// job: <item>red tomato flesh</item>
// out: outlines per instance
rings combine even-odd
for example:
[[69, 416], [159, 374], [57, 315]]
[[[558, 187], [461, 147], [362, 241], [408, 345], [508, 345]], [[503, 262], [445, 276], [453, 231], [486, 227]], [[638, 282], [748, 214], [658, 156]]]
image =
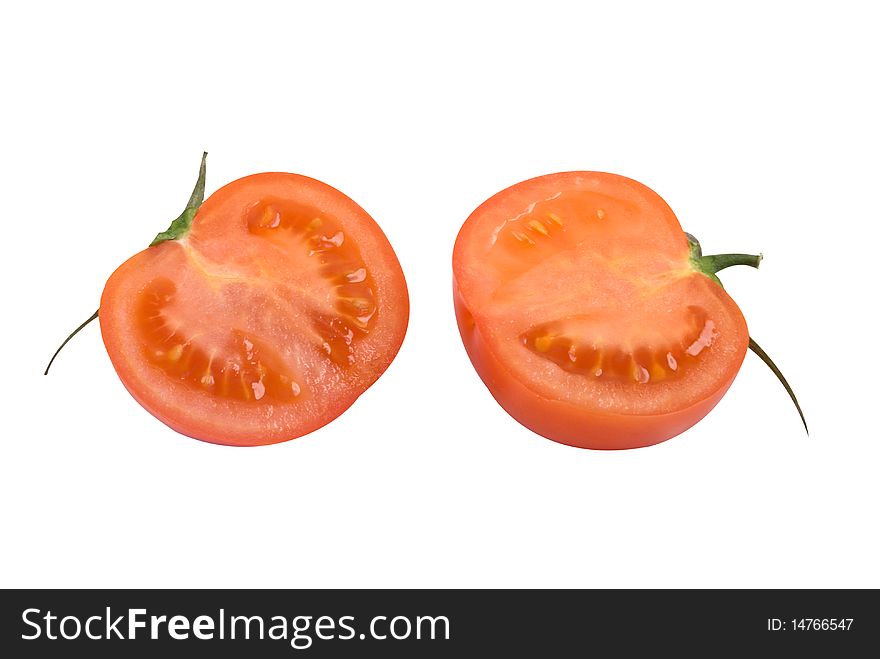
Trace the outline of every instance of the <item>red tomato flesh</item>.
[[398, 260], [382, 231], [364, 210], [339, 191], [316, 180], [294, 174], [272, 173], [247, 176], [221, 188], [201, 205], [186, 236], [150, 247], [123, 263], [108, 280], [101, 299], [99, 320], [106, 348], [119, 377], [136, 400], [160, 420], [185, 435], [210, 442], [237, 445], [271, 444], [305, 435], [337, 417], [385, 371], [400, 347], [407, 327], [409, 306], [405, 281]]

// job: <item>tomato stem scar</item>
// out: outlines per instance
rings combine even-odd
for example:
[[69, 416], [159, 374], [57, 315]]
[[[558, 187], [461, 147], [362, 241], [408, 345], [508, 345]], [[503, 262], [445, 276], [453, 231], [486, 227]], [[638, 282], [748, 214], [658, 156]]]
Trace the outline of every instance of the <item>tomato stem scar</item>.
[[62, 343], [55, 352], [49, 362], [43, 374], [47, 375], [52, 364], [59, 353], [70, 340], [90, 323], [98, 317], [99, 310], [96, 310], [93, 314], [70, 334]]

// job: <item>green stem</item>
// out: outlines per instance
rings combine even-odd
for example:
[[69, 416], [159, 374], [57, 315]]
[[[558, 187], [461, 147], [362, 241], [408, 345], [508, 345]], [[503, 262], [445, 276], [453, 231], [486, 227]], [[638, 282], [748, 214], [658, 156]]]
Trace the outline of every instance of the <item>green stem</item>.
[[749, 340], [749, 347], [772, 371], [783, 386], [793, 402], [799, 414], [807, 434], [809, 437], [809, 430], [803, 412], [795, 395], [791, 387], [780, 370], [766, 352], [750, 337]]
[[722, 283], [716, 274], [719, 271], [732, 266], [739, 265], [747, 265], [756, 268], [758, 268], [763, 258], [762, 255], [752, 255], [735, 253], [703, 256], [700, 251], [698, 243], [695, 248], [693, 244], [691, 246], [691, 262], [695, 270], [699, 271], [723, 287]]
[[724, 254], [704, 256], [700, 256], [697, 260], [703, 272], [714, 274], [726, 268], [737, 265], [746, 265], [754, 268], [758, 268], [763, 258], [761, 254], [755, 255], [732, 253], [734, 254]]
[[47, 375], [52, 364], [59, 353], [70, 340], [90, 323], [98, 317], [99, 310], [96, 310], [93, 314], [70, 334], [62, 343], [55, 352], [49, 362], [43, 374]]
[[746, 265], [751, 267], [758, 268], [763, 258], [762, 254], [755, 255], [735, 253], [703, 256], [700, 242], [692, 234], [686, 233], [689, 249], [690, 261], [694, 269], [704, 274], [723, 287], [716, 273], [726, 268], [737, 265]]

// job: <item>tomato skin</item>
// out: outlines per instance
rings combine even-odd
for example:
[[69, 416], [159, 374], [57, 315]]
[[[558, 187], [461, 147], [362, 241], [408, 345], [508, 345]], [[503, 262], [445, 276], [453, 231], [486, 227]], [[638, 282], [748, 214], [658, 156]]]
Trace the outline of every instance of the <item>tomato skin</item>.
[[[666, 235], [672, 226], [680, 234], [682, 246], [686, 245], [686, 238], [671, 210], [653, 191], [633, 181], [615, 175], [591, 172], [571, 172], [540, 177], [513, 186], [484, 202], [465, 223], [457, 239], [453, 259], [453, 294], [456, 319], [465, 349], [476, 371], [495, 399], [518, 422], [548, 439], [575, 447], [598, 449], [623, 449], [650, 446], [674, 437], [697, 423], [717, 404], [730, 387], [744, 359], [748, 344], [748, 330], [740, 310], [723, 289], [700, 273], [690, 272], [684, 277], [695, 277], [696, 292], [705, 291], [707, 300], [726, 313], [725, 338], [727, 343], [724, 363], [717, 367], [710, 387], [697, 396], [677, 400], [660, 410], [646, 411], [601, 409], [599, 405], [579, 404], [551, 394], [523, 374], [523, 369], [500, 357], [498, 340], [487, 336], [491, 318], [485, 307], [492, 304], [492, 297], [485, 292], [485, 279], [497, 273], [485, 274], [486, 250], [474, 244], [485, 240], [484, 215], [494, 214], [495, 218], [515, 215], [516, 205], [511, 205], [511, 198], [521, 205], [528, 202], [533, 189], [564, 189], [572, 179], [587, 178], [595, 188], [627, 198], [631, 189], [646, 197]], [[673, 260], [681, 257], [674, 246], [669, 248]], [[493, 244], [498, 233], [497, 227], [492, 233]]]
[[[103, 341], [116, 372], [129, 393], [153, 416], [183, 435], [211, 443], [238, 446], [275, 444], [308, 434], [335, 419], [381, 376], [398, 352], [407, 329], [409, 310], [407, 287], [400, 265], [388, 240], [371, 217], [348, 197], [324, 183], [296, 174], [270, 173], [248, 176], [224, 186], [206, 200], [196, 215], [189, 235], [145, 249], [124, 262], [109, 278], [102, 294], [99, 317]], [[340, 222], [347, 242], [357, 244], [379, 306], [367, 330], [352, 343], [352, 364], [347, 368], [321, 363], [321, 352], [309, 345], [296, 354], [318, 364], [313, 370], [329, 376], [303, 385], [303, 395], [291, 402], [264, 399], [260, 403], [213, 395], [173, 377], [147, 358], [142, 327], [138, 327], [138, 302], [157, 280], [177, 282], [180, 295], [186, 295], [191, 317], [204, 316], [203, 330], [225, 335], [237, 322], [245, 329], [272, 315], [279, 329], [267, 337], [268, 346], [281, 352], [299, 337], [282, 333], [285, 326], [310, 327], [307, 323], [272, 304], [275, 282], [287, 293], [309, 293], [301, 289], [314, 281], [321, 293], [332, 288], [326, 279], [293, 266], [285, 273], [285, 252], [249, 234], [245, 210], [263, 197], [302, 200]], [[227, 285], [223, 277], [240, 273], [244, 283]], [[211, 298], [211, 290], [231, 290], [224, 300]], [[203, 269], [208, 264], [219, 271], [219, 278]], [[312, 256], [297, 255], [299, 266]]]
[[521, 424], [548, 439], [574, 447], [596, 449], [622, 449], [646, 447], [665, 441], [687, 430], [708, 414], [722, 398], [733, 382], [735, 373], [710, 396], [684, 409], [660, 415], [620, 415], [604, 414], [561, 401], [543, 397], [511, 375], [509, 370], [495, 357], [463, 303], [458, 287], [454, 285], [455, 311], [460, 333], [468, 355], [476, 371], [499, 405]]

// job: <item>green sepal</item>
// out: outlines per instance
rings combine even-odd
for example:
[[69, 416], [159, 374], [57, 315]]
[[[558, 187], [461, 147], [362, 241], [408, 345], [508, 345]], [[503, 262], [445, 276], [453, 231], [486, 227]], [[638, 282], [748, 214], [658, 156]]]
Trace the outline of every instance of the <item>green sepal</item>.
[[196, 213], [204, 200], [206, 172], [206, 162], [207, 152], [204, 152], [201, 161], [198, 178], [190, 198], [183, 212], [175, 219], [171, 223], [168, 229], [156, 235], [150, 245], [151, 247], [169, 240], [176, 240], [186, 235], [189, 231]]
[[98, 318], [99, 310], [96, 310], [93, 314], [72, 332], [62, 343], [57, 349], [50, 360], [44, 372], [44, 375], [48, 375], [49, 370], [58, 354], [71, 339], [93, 321]]
[[[701, 246], [696, 237], [689, 233], [685, 233], [688, 241], [689, 251], [689, 259], [693, 268], [710, 278], [723, 288], [723, 284], [716, 274], [720, 270], [735, 265], [748, 265], [757, 269], [764, 257], [760, 254], [756, 255], [738, 254], [727, 254], [703, 256]], [[773, 373], [785, 389], [795, 406], [808, 436], [809, 432], [805, 416], [793, 390], [780, 370], [766, 352], [755, 342], [753, 338], [749, 337], [749, 349], [760, 358]]]
[[[204, 200], [206, 173], [206, 162], [207, 152], [203, 152], [197, 181], [184, 211], [170, 225], [168, 229], [158, 234], [148, 246], [152, 247], [168, 240], [176, 240], [186, 235], [189, 231], [194, 218]], [[47, 375], [52, 364], [65, 345], [77, 334], [98, 317], [100, 311], [97, 310], [67, 337], [54, 353], [43, 374]]]
[[771, 370], [785, 389], [796, 408], [799, 414], [807, 435], [809, 435], [809, 429], [804, 414], [793, 390], [780, 370], [766, 352], [750, 337], [749, 342], [749, 349], [759, 357]]

